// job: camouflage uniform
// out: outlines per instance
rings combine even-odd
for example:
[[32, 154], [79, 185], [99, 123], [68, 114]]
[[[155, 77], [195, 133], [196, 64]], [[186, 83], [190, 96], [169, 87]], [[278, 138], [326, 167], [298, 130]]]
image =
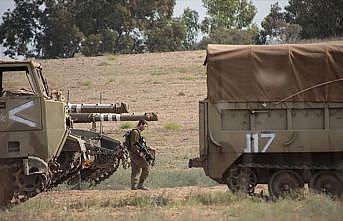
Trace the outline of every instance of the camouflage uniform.
[[150, 167], [145, 158], [140, 156], [140, 152], [138, 148], [134, 143], [138, 142], [141, 137], [140, 133], [138, 129], [134, 129], [131, 131], [130, 140], [130, 145], [129, 152], [131, 160], [131, 171], [132, 169], [131, 178], [131, 186], [132, 190], [137, 188], [137, 183], [139, 189], [145, 187], [143, 186], [144, 182], [148, 176], [150, 171]]

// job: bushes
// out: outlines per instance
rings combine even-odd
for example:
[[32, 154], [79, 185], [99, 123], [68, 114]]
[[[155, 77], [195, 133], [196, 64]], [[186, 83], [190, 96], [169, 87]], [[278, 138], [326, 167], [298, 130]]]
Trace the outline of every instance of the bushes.
[[81, 53], [85, 55], [86, 56], [97, 56], [101, 55], [105, 53], [113, 53], [115, 48], [115, 41], [117, 37], [116, 33], [112, 31], [104, 31], [98, 34], [92, 34], [85, 38], [86, 39], [82, 42]]
[[210, 36], [205, 37], [198, 43], [197, 48], [202, 49], [206, 49], [207, 45], [210, 44], [229, 44], [238, 45], [255, 44], [258, 37], [258, 29], [253, 27], [253, 28], [245, 30], [231, 29], [219, 28], [208, 35]]

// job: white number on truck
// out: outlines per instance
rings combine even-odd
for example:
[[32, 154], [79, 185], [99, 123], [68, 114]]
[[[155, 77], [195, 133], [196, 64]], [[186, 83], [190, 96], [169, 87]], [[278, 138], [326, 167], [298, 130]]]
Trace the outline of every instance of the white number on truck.
[[[275, 134], [273, 133], [262, 133], [260, 134], [256, 133], [252, 133], [250, 134], [246, 134], [246, 147], [244, 150], [244, 152], [249, 153], [255, 153], [262, 152], [266, 152], [273, 141], [275, 137]], [[266, 143], [263, 147], [262, 150], [260, 150], [259, 145], [259, 138], [264, 139], [268, 139]]]

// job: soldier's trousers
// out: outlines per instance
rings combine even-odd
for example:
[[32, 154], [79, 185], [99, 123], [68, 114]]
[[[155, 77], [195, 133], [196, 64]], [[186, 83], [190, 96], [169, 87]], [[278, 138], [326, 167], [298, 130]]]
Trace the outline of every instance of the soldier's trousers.
[[137, 184], [139, 185], [143, 185], [144, 182], [148, 176], [150, 171], [150, 166], [145, 162], [146, 163], [139, 162], [141, 161], [136, 162], [135, 160], [131, 160], [131, 187], [137, 186]]

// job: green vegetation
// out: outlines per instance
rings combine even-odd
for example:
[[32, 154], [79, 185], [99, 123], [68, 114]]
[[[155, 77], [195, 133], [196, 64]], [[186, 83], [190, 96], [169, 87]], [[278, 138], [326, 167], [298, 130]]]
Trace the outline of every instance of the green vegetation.
[[99, 63], [98, 62], [97, 66], [107, 66], [112, 65], [110, 63], [106, 61], [103, 61]]
[[241, 200], [238, 196], [228, 191], [229, 192], [205, 192], [199, 193], [201, 192], [192, 193], [192, 192], [187, 196], [185, 198], [183, 202], [181, 202], [185, 205], [203, 205], [207, 206], [216, 205], [225, 205], [223, 206], [229, 205], [240, 200]]
[[196, 44], [198, 33], [200, 28], [199, 21], [199, 16], [198, 12], [194, 11], [187, 7], [184, 11], [182, 17], [181, 16], [181, 21], [184, 25], [186, 30], [186, 34], [185, 39], [183, 45], [186, 50], [188, 50], [193, 49], [193, 48]]
[[152, 27], [147, 33], [147, 39], [146, 43], [147, 49], [151, 52], [160, 52], [183, 50], [183, 41], [186, 36], [186, 31], [184, 26], [182, 22], [178, 19], [170, 19], [170, 20], [159, 23]]
[[141, 195], [136, 194], [134, 197], [124, 198], [119, 200], [119, 201], [112, 203], [112, 205], [111, 206], [115, 208], [120, 207], [130, 206], [141, 207], [156, 207], [167, 206], [171, 203], [171, 199], [164, 195], [166, 194], [163, 193], [156, 196], [144, 195], [146, 194], [139, 196]]
[[111, 78], [112, 79], [110, 79], [105, 83], [108, 84], [115, 82], [115, 80]]
[[204, 6], [207, 10], [208, 16], [203, 20], [201, 28], [203, 32], [208, 34], [218, 29], [223, 28], [229, 30], [247, 28], [251, 25], [253, 19], [256, 14], [257, 10], [255, 6], [250, 1], [246, 0], [203, 0]]
[[[187, 186], [213, 186], [218, 184], [209, 178], [204, 174], [203, 170], [199, 169], [167, 169], [162, 166], [160, 167], [161, 162], [157, 159], [158, 160], [155, 166], [152, 170], [150, 174], [146, 183], [149, 188], [167, 188]], [[130, 188], [130, 169], [124, 170], [125, 169], [120, 169], [115, 173], [108, 179], [104, 181], [95, 187], [91, 187], [91, 189], [104, 190], [122, 190]], [[188, 165], [185, 159], [183, 162], [185, 168]], [[81, 186], [87, 189], [87, 183]]]
[[271, 5], [270, 13], [265, 17], [261, 24], [263, 28], [263, 30], [261, 30], [260, 35], [262, 43], [266, 42], [267, 40], [267, 36], [269, 36], [269, 38], [279, 38], [284, 42], [294, 43], [295, 42], [300, 39], [300, 32], [302, 31], [302, 27], [301, 26], [297, 24], [293, 24], [289, 23], [287, 13], [283, 12], [282, 13], [282, 9], [277, 2], [277, 3]]
[[296, 200], [287, 199], [281, 200], [274, 202], [257, 201], [253, 199], [249, 199], [243, 200], [238, 204], [234, 207], [224, 209], [224, 215], [229, 216], [236, 217], [240, 220], [265, 220], [266, 218], [269, 220], [309, 220], [340, 220], [339, 217], [343, 215], [342, 208], [342, 202], [332, 200], [324, 196], [318, 195], [312, 194], [314, 195], [307, 195], [304, 199], [296, 201]]
[[193, 70], [191, 68], [183, 66], [184, 67], [179, 67], [174, 69], [176, 73], [184, 74], [187, 73], [191, 72]]
[[151, 70], [150, 74], [153, 76], [157, 76], [171, 74], [172, 72], [170, 70], [162, 68], [158, 69], [155, 69]]
[[155, 80], [151, 82], [151, 84], [156, 85], [162, 84], [160, 83], [162, 82]]
[[301, 0], [293, 0], [285, 7], [286, 13], [286, 18], [293, 24], [297, 24], [301, 27], [301, 31], [300, 36], [305, 39], [335, 37], [342, 36], [343, 32], [342, 18], [343, 16], [343, 5], [341, 0], [322, 1], [312, 0], [303, 1]]
[[[206, 47], [207, 43], [226, 44], [268, 44], [267, 35], [273, 39], [280, 39], [279, 43], [297, 42], [299, 39], [326, 38], [342, 36], [343, 32], [342, 18], [343, 14], [343, 5], [340, 0], [321, 1], [315, 0], [291, 0], [283, 10], [277, 3], [271, 6], [270, 12], [261, 23], [262, 29], [252, 23], [257, 10], [250, 0], [202, 0], [202, 5], [206, 8], [207, 14], [203, 21], [199, 22], [199, 13], [187, 7], [179, 18], [172, 17], [176, 0], [164, 0], [156, 1], [152, 0], [138, 1], [135, 5], [125, 1], [76, 1], [72, 0], [56, 1], [47, 0], [23, 1], [15, 0], [14, 10], [3, 13], [3, 21], [0, 27], [0, 41], [6, 49], [4, 53], [12, 57], [23, 55], [27, 57], [54, 58], [64, 58], [73, 57], [78, 53], [88, 56], [97, 56], [105, 54], [118, 54], [169, 51], [201, 49]], [[115, 56], [107, 58], [111, 61], [116, 60]], [[199, 35], [205, 36], [198, 43]]]
[[204, 19], [201, 24], [201, 31], [206, 34], [206, 35], [198, 45], [199, 48], [206, 48], [207, 44], [213, 43], [224, 44], [254, 44], [257, 38], [259, 30], [256, 26], [251, 23], [257, 11], [256, 7], [253, 5], [251, 1], [245, 0], [203, 0], [204, 6], [207, 10], [208, 15]]
[[[341, 220], [343, 214], [341, 201], [334, 201], [324, 196], [318, 195], [307, 195], [304, 199], [296, 201], [287, 199], [276, 201], [262, 201], [255, 198], [247, 197], [241, 198], [229, 192], [199, 192], [195, 191], [187, 194], [181, 197], [176, 197], [163, 192], [152, 196], [145, 193], [139, 192], [128, 197], [107, 196], [105, 199], [101, 198], [84, 199], [80, 197], [76, 199], [56, 202], [52, 197], [41, 197], [26, 202], [20, 205], [10, 209], [10, 213], [2, 213], [2, 220], [16, 220], [23, 219], [28, 220], [39, 212], [39, 216], [51, 220], [76, 220], [80, 221], [87, 220], [113, 220], [113, 216], [118, 220], [199, 220], [205, 219], [208, 220], [258, 220], [304, 220], [308, 221], [319, 220]], [[118, 213], [116, 209], [121, 209], [124, 213]], [[167, 212], [172, 210], [173, 216]], [[12, 217], [8, 214], [17, 214]]]
[[161, 82], [157, 80], [151, 79], [144, 81], [145, 85], [146, 84], [158, 85], [162, 83]]
[[131, 122], [122, 122], [124, 123], [120, 124], [119, 128], [122, 129], [132, 129], [134, 126], [135, 125]]
[[[76, 1], [72, 0], [56, 1], [47, 0], [35, 1], [18, 1], [16, 0], [14, 10], [5, 12], [3, 16], [3, 22], [0, 26], [0, 42], [4, 42], [3, 46], [8, 49], [4, 52], [10, 56], [20, 55], [50, 58], [73, 57], [75, 53], [80, 52], [87, 56], [97, 56], [106, 53], [141, 53], [147, 50], [154, 51], [168, 51], [181, 49], [186, 30], [184, 24], [178, 19], [172, 18], [173, 10], [175, 4], [175, 0], [164, 0], [158, 1], [152, 0], [140, 1], [135, 4], [132, 4], [125, 1]], [[143, 35], [146, 40], [142, 41]]]
[[177, 79], [183, 80], [190, 81], [198, 79], [197, 78], [193, 76], [182, 76], [184, 77], [180, 77]]
[[200, 169], [196, 170], [186, 169], [173, 169], [165, 170], [167, 169], [161, 170], [155, 169], [157, 170], [152, 170], [151, 176], [147, 179], [147, 184], [153, 188], [175, 187], [190, 186], [210, 186], [217, 185], [217, 183], [209, 178], [205, 176], [204, 172]]
[[84, 87], [85, 86], [90, 87], [92, 85], [92, 81], [91, 80], [87, 80], [82, 83]]
[[182, 128], [182, 125], [178, 124], [179, 123], [169, 122], [171, 123], [167, 123], [164, 125], [164, 129], [169, 130], [178, 130]]
[[108, 55], [107, 58], [109, 61], [116, 61], [117, 60], [117, 56], [115, 55]]

